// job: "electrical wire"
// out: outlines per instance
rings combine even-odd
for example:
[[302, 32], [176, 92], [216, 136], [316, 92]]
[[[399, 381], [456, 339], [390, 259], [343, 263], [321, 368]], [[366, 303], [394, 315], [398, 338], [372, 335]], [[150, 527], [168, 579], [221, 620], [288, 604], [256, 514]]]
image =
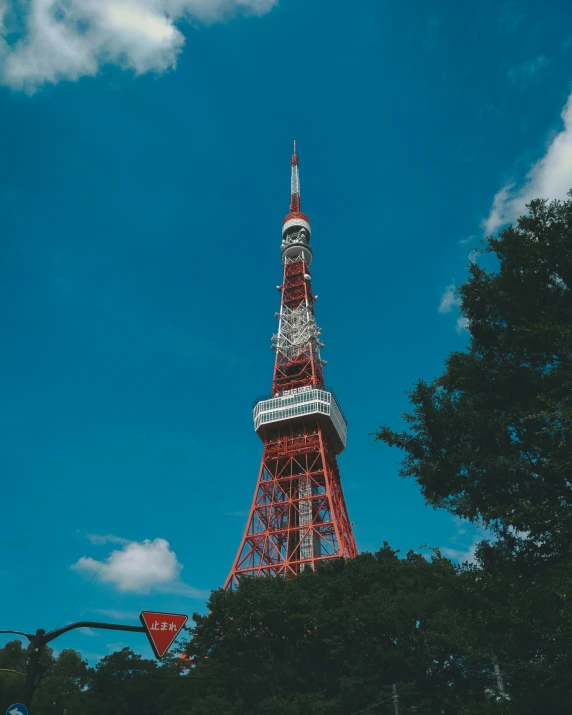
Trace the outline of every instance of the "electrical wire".
[[96, 579], [101, 571], [108, 562], [111, 557], [112, 553], [110, 553], [91, 579], [75, 600], [59, 622], [55, 629], [60, 627], [64, 621], [75, 607], [79, 601], [85, 594], [86, 592]]
[[351, 714], [352, 715], [358, 715], [372, 709], [373, 708], [386, 703], [390, 702], [394, 700], [393, 696], [386, 700], [378, 702], [367, 707], [359, 711], [357, 711]]

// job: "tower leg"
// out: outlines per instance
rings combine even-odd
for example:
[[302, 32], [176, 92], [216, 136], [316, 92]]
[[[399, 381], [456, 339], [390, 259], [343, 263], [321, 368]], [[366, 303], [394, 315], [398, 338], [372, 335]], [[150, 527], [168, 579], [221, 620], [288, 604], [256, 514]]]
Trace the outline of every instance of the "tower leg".
[[267, 434], [258, 482], [244, 537], [225, 587], [232, 588], [241, 576], [261, 576], [294, 575], [309, 567], [315, 569], [319, 563], [339, 557], [353, 558], [357, 552], [340, 483], [336, 457], [330, 447], [317, 418], [276, 428]]

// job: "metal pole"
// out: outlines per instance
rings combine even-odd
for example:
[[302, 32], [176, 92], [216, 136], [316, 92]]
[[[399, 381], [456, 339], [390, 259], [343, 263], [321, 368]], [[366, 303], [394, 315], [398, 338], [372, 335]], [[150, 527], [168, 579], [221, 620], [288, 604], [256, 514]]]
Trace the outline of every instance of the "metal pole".
[[30, 711], [34, 692], [39, 682], [41, 675], [41, 670], [40, 661], [42, 648], [44, 644], [43, 638], [46, 632], [42, 629], [38, 629], [34, 638], [31, 642], [32, 648], [26, 670], [26, 678], [24, 688], [24, 694], [23, 703]]
[[26, 678], [24, 688], [24, 694], [22, 702], [30, 712], [34, 692], [38, 685], [44, 670], [40, 663], [42, 649], [46, 644], [64, 633], [77, 628], [87, 627], [110, 630], [117, 630], [135, 632], [145, 632], [144, 626], [137, 626], [118, 624], [112, 624], [86, 621], [71, 624], [47, 633], [42, 629], [38, 629], [35, 635], [9, 630], [0, 630], [2, 634], [7, 633], [24, 636], [30, 641], [32, 647], [26, 670]]
[[400, 715], [399, 698], [396, 684], [393, 684], [392, 688], [393, 690], [393, 697], [394, 709], [395, 715]]
[[504, 699], [508, 699], [507, 695], [504, 688], [504, 685], [501, 673], [496, 657], [493, 658], [495, 677], [496, 675], [497, 686], [500, 696]]

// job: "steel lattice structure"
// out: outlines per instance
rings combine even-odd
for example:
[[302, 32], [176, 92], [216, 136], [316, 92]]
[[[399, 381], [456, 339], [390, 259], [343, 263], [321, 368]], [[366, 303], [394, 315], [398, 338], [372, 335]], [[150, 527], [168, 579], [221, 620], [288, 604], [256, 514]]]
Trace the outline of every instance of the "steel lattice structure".
[[281, 252], [284, 269], [282, 285], [277, 287], [281, 294], [278, 332], [271, 338], [276, 355], [271, 395], [257, 400], [253, 408], [255, 429], [264, 444], [262, 460], [252, 506], [243, 538], [225, 588], [234, 588], [241, 576], [293, 576], [308, 567], [315, 569], [319, 563], [332, 558], [352, 558], [358, 554], [341, 485], [336, 456], [345, 448], [347, 424], [333, 392], [324, 386], [320, 331], [316, 323], [310, 269], [312, 250], [310, 246], [311, 230], [309, 219], [301, 210], [298, 160], [295, 142], [292, 162], [290, 211], [283, 221]]

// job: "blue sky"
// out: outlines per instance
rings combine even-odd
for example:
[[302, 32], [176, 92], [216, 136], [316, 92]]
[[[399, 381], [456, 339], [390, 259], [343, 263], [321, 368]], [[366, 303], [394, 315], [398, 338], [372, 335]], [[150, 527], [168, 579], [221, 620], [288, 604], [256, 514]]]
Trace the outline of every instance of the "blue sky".
[[[399, 454], [373, 442], [370, 434], [383, 422], [399, 428], [408, 390], [417, 379], [438, 376], [449, 352], [463, 348], [467, 339], [452, 290], [465, 280], [471, 254], [483, 234], [518, 216], [529, 197], [563, 198], [572, 183], [572, 8], [558, 0], [470, 3], [364, 0], [356, 6], [330, 0], [105, 0], [72, 0], [66, 17], [53, 2], [0, 0], [0, 129], [2, 133], [0, 299], [2, 304], [0, 482], [2, 561], [0, 565], [0, 628], [34, 630], [86, 619], [134, 622], [140, 610], [201, 611], [208, 591], [222, 584], [236, 555], [255, 485], [262, 449], [252, 427], [251, 402], [270, 388], [273, 360], [270, 344], [279, 299], [281, 222], [289, 203], [289, 160], [294, 137], [299, 148], [303, 207], [312, 220], [318, 322], [323, 329], [326, 382], [335, 389], [349, 422], [347, 451], [339, 458], [344, 488], [359, 550], [377, 550], [384, 540], [405, 552], [428, 542], [456, 558], [470, 555], [476, 532], [425, 506], [415, 484], [397, 477]], [[57, 641], [57, 647], [77, 647], [92, 661], [125, 643], [150, 656], [141, 635], [73, 633]]]

